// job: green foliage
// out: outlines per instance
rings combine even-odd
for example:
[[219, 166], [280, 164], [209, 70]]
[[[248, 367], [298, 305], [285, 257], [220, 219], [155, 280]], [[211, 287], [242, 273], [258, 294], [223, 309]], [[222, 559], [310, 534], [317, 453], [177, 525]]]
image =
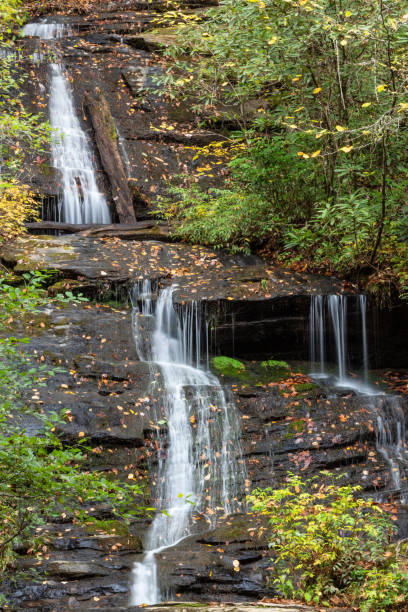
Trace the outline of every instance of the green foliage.
[[[239, 138], [244, 148], [228, 157], [229, 175], [222, 190], [200, 191], [195, 185], [172, 193], [176, 200], [163, 203], [162, 210], [174, 224], [176, 234], [188, 240], [245, 250], [267, 241], [284, 261], [345, 274], [365, 270], [377, 274], [372, 290], [380, 282], [407, 285], [407, 247], [408, 219], [405, 202], [408, 185], [406, 116], [408, 109], [406, 83], [408, 76], [408, 25], [403, 4], [390, 0], [352, 0], [347, 6], [327, 0], [317, 3], [307, 0], [222, 0], [219, 7], [209, 11], [201, 22], [179, 24], [177, 44], [165, 51], [170, 67], [161, 81], [170, 96], [196, 100], [196, 109], [205, 121], [226, 116], [235, 121], [241, 130], [229, 136]], [[230, 146], [226, 140], [227, 161]]]
[[235, 359], [224, 356], [217, 356], [212, 359], [212, 364], [215, 369], [221, 374], [227, 376], [234, 376], [239, 374], [245, 370], [245, 365], [239, 361]]
[[28, 188], [22, 184], [24, 177], [21, 172], [21, 164], [24, 157], [42, 150], [44, 143], [49, 137], [49, 126], [40, 115], [34, 115], [26, 111], [22, 103], [22, 95], [21, 86], [26, 78], [23, 73], [23, 65], [20, 59], [15, 35], [15, 31], [23, 23], [23, 14], [21, 8], [21, 0], [2, 0], [0, 10], [0, 147], [1, 170], [0, 191], [0, 240], [10, 238], [24, 230], [23, 224], [27, 217], [35, 218], [37, 211], [37, 207]]
[[269, 360], [263, 361], [261, 362], [261, 366], [264, 368], [277, 369], [285, 369], [289, 371], [290, 367], [287, 362], [283, 361], [279, 361], [270, 359]]
[[[70, 518], [77, 521], [91, 521], [93, 506], [101, 502], [110, 504], [114, 513], [125, 520], [142, 510], [135, 504], [135, 498], [140, 492], [139, 485], [131, 483], [121, 484], [94, 472], [87, 472], [84, 466], [87, 456], [86, 443], [82, 437], [77, 444], [65, 446], [55, 433], [57, 426], [65, 421], [64, 411], [60, 414], [45, 412], [41, 409], [27, 406], [23, 399], [29, 389], [35, 400], [39, 390], [56, 372], [32, 358], [21, 346], [29, 344], [29, 339], [10, 336], [8, 326], [17, 322], [28, 312], [36, 313], [41, 306], [49, 305], [50, 300], [42, 287], [48, 276], [40, 272], [25, 275], [25, 286], [15, 288], [7, 283], [7, 277], [0, 280], [0, 386], [2, 390], [0, 407], [0, 574], [13, 561], [13, 544], [22, 540], [30, 542], [35, 548], [35, 529], [50, 520]], [[66, 295], [61, 297], [65, 303], [79, 299]], [[31, 432], [25, 430], [29, 425]]]
[[[408, 573], [399, 567], [396, 562], [390, 561], [387, 549], [394, 531], [392, 522], [382, 509], [372, 501], [357, 498], [360, 487], [323, 484], [321, 477], [304, 481], [298, 476], [289, 473], [286, 487], [279, 489], [255, 490], [249, 498], [254, 511], [268, 517], [272, 532], [270, 543], [273, 558], [272, 573], [274, 586], [287, 597], [302, 599], [308, 603], [328, 605], [332, 603], [356, 607], [365, 612], [378, 612], [401, 609], [408, 599]], [[325, 480], [331, 475], [323, 473]]]
[[229, 190], [211, 189], [206, 192], [202, 191], [196, 183], [187, 188], [175, 187], [169, 189], [170, 198], [161, 198], [156, 211], [160, 213], [173, 224], [174, 229], [173, 236], [192, 242], [229, 248], [233, 251], [240, 251], [249, 252], [249, 247], [254, 241], [255, 235], [259, 241], [267, 235], [268, 228], [265, 224], [265, 217], [268, 213], [269, 204], [255, 193], [251, 194], [240, 193]]

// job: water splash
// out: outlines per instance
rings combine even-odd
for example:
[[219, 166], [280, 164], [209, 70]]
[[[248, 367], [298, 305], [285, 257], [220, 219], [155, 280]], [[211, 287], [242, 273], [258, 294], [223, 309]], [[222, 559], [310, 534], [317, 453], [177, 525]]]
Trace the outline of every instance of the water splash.
[[153, 370], [159, 368], [162, 379], [162, 391], [152, 389], [152, 393], [159, 393], [164, 414], [156, 416], [167, 419], [168, 436], [159, 436], [159, 459], [156, 496], [159, 508], [167, 513], [157, 513], [148, 535], [147, 547], [148, 551], [142, 563], [134, 565], [131, 605], [158, 603], [161, 599], [157, 576], [156, 553], [177, 543], [193, 531], [193, 513], [200, 512], [207, 518], [207, 524], [214, 525], [218, 513], [228, 514], [238, 509], [238, 499], [244, 483], [245, 473], [240, 449], [238, 420], [234, 414], [235, 406], [229, 402], [217, 378], [201, 366], [201, 324], [200, 310], [196, 303], [188, 304], [179, 315], [173, 305], [173, 286], [161, 290], [154, 305], [152, 286], [148, 280], [135, 288], [133, 322], [136, 346], [140, 360], [151, 362]]

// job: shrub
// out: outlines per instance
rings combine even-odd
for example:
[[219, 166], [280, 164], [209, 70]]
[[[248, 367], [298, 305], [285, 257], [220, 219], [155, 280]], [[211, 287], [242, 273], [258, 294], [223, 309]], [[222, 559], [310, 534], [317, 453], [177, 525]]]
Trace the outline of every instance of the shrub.
[[[77, 521], [87, 522], [92, 520], [91, 506], [101, 502], [110, 504], [114, 514], [127, 520], [142, 510], [134, 501], [142, 491], [136, 482], [120, 483], [94, 471], [90, 472], [85, 468], [88, 449], [84, 437], [79, 437], [77, 442], [65, 446], [55, 433], [56, 426], [64, 422], [65, 415], [43, 411], [38, 403], [35, 409], [25, 405], [24, 395], [29, 389], [36, 396], [40, 387], [44, 387], [50, 377], [55, 375], [55, 370], [50, 370], [45, 364], [41, 364], [20, 345], [29, 345], [29, 338], [18, 339], [10, 335], [9, 326], [23, 320], [26, 313], [35, 313], [40, 306], [48, 305], [50, 300], [41, 286], [48, 276], [37, 272], [25, 275], [26, 287], [13, 287], [7, 284], [7, 277], [0, 278], [0, 514], [0, 576], [13, 562], [13, 545], [20, 541], [28, 542], [35, 552], [35, 528], [51, 520], [70, 518]], [[36, 423], [37, 435], [31, 435], [23, 429], [28, 417], [30, 423]], [[72, 301], [77, 298], [60, 295], [62, 302]], [[54, 302], [61, 301], [55, 297]]]
[[273, 559], [271, 570], [274, 585], [285, 597], [299, 598], [309, 603], [328, 605], [333, 604], [353, 605], [366, 612], [379, 612], [400, 607], [408, 600], [408, 573], [399, 567], [395, 561], [389, 561], [390, 553], [386, 551], [394, 530], [392, 522], [382, 509], [371, 500], [365, 500], [356, 497], [361, 488], [322, 483], [322, 477], [303, 481], [300, 476], [289, 474], [286, 487], [280, 489], [255, 490], [249, 498], [254, 511], [267, 516], [272, 529], [270, 543]]
[[0, 180], [0, 241], [10, 239], [21, 233], [25, 232], [24, 222], [29, 218], [38, 219], [38, 202], [36, 202], [27, 187], [19, 185], [16, 181], [5, 182]]

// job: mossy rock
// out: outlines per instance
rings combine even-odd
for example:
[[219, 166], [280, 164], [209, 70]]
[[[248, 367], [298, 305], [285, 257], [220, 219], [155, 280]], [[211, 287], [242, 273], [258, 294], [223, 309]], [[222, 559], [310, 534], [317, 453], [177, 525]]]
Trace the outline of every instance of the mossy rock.
[[271, 359], [264, 361], [262, 361], [260, 365], [264, 368], [267, 369], [272, 369], [287, 370], [291, 369], [288, 363], [284, 361], [280, 361]]
[[221, 375], [231, 377], [235, 377], [240, 375], [245, 369], [245, 365], [241, 362], [235, 359], [223, 356], [217, 356], [212, 359], [212, 364], [216, 371]]
[[319, 386], [313, 383], [300, 383], [294, 385], [294, 388], [296, 392], [306, 394], [316, 390]]
[[216, 374], [228, 378], [235, 379], [250, 386], [255, 385], [259, 386], [267, 384], [271, 382], [277, 382], [286, 380], [291, 374], [290, 366], [285, 362], [274, 361], [271, 367], [263, 365], [268, 362], [244, 362], [225, 356], [218, 356], [211, 360], [212, 367]]
[[98, 533], [102, 532], [107, 535], [115, 535], [125, 537], [130, 537], [131, 535], [130, 530], [128, 524], [122, 521], [118, 520], [96, 520], [86, 525], [86, 532], [90, 535], [94, 535]]

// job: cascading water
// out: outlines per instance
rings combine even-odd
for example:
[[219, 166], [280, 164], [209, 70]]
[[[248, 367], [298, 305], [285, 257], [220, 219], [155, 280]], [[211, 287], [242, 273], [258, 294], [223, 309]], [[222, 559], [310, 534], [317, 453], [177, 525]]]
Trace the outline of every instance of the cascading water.
[[70, 34], [70, 28], [66, 24], [60, 23], [49, 23], [45, 20], [33, 23], [29, 23], [25, 25], [22, 31], [23, 36], [38, 37], [42, 40], [48, 40], [60, 38], [65, 35]]
[[[62, 173], [62, 195], [60, 201], [58, 218], [68, 223], [77, 224], [106, 224], [112, 222], [105, 196], [98, 188], [96, 177], [96, 172], [87, 138], [81, 126], [75, 111], [72, 93], [60, 64], [52, 63], [51, 68], [50, 118], [51, 127], [55, 129], [52, 134], [52, 150], [53, 166]], [[41, 22], [26, 25], [22, 33], [28, 36], [36, 36], [43, 40], [57, 39], [70, 32], [66, 25], [53, 23]]]
[[86, 136], [75, 113], [72, 95], [60, 65], [52, 64], [52, 72], [50, 106], [50, 122], [55, 131], [52, 138], [52, 145], [53, 165], [62, 173], [63, 187], [62, 217], [65, 222], [74, 224], [87, 223], [105, 224], [110, 222], [110, 215], [104, 194], [99, 191], [96, 179], [96, 174], [91, 153]]
[[309, 319], [310, 323], [309, 327], [310, 339], [310, 359], [312, 366], [314, 372], [317, 362], [320, 362], [320, 373], [324, 375], [325, 369], [325, 348], [324, 325], [324, 318], [323, 309], [324, 307], [323, 296], [318, 295], [316, 296], [312, 296], [310, 304], [310, 315]]
[[173, 306], [173, 287], [164, 288], [159, 294], [154, 308], [152, 298], [152, 287], [148, 280], [135, 288], [133, 322], [136, 347], [140, 359], [151, 363], [153, 370], [159, 369], [162, 379], [162, 389], [151, 389], [161, 399], [163, 413], [156, 416], [167, 421], [168, 433], [166, 438], [159, 436], [159, 459], [156, 494], [158, 510], [166, 510], [165, 514], [158, 512], [152, 524], [147, 541], [147, 553], [143, 561], [134, 565], [131, 605], [158, 603], [161, 599], [157, 575], [156, 554], [191, 534], [193, 512], [202, 513], [210, 524], [214, 524], [217, 513], [229, 514], [239, 508], [238, 497], [243, 488], [245, 474], [240, 449], [238, 419], [233, 415], [234, 405], [229, 403], [217, 378], [208, 371], [201, 368], [200, 342], [201, 332], [200, 312], [197, 304], [190, 304], [179, 317]]
[[386, 393], [368, 382], [369, 353], [367, 327], [367, 302], [365, 294], [360, 294], [357, 299], [361, 329], [362, 377], [347, 377], [347, 311], [349, 298], [345, 295], [311, 296], [309, 327], [310, 341], [310, 356], [312, 367], [311, 377], [329, 377], [326, 356], [328, 352], [327, 340], [328, 332], [332, 333], [334, 339], [337, 375], [334, 381], [335, 386], [354, 390], [359, 395], [366, 398], [367, 405], [376, 417], [376, 446], [379, 453], [383, 456], [389, 467], [390, 475], [394, 491], [401, 492], [401, 497], [405, 500], [408, 486], [408, 452], [406, 444], [406, 424], [400, 396]]

